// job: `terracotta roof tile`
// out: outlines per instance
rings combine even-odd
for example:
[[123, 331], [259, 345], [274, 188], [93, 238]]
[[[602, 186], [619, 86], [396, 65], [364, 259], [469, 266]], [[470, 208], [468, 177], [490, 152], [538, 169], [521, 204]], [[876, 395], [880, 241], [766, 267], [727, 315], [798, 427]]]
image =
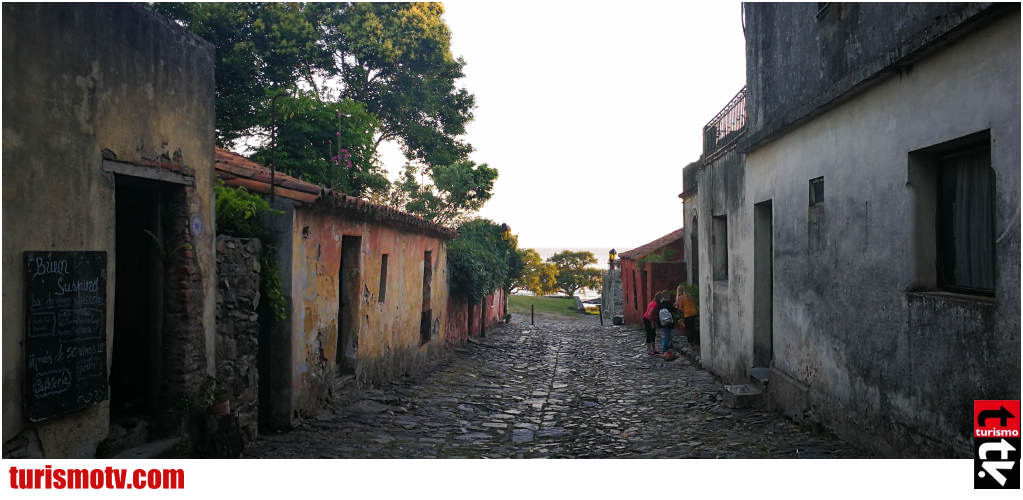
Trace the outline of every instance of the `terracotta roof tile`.
[[620, 254], [620, 258], [632, 260], [636, 260], [656, 251], [665, 246], [681, 239], [684, 237], [684, 228], [681, 228], [666, 235], [633, 249]]
[[[448, 240], [458, 237], [457, 231], [423, 219], [417, 216], [382, 205], [376, 204], [313, 184], [277, 171], [273, 176], [274, 191], [276, 195], [306, 204], [315, 209], [326, 210], [340, 216], [379, 223], [433, 236]], [[217, 147], [215, 151], [216, 160], [215, 167], [218, 177], [228, 185], [234, 187], [244, 187], [251, 192], [266, 194], [270, 193], [271, 171], [267, 168], [232, 152]]]

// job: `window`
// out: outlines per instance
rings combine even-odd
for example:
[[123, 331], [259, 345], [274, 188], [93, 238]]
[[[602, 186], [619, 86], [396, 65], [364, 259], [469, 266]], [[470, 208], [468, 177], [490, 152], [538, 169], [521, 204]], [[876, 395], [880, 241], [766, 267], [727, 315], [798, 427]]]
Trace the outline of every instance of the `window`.
[[632, 274], [632, 280], [633, 296], [633, 300], [634, 310], [638, 310], [638, 299], [636, 283], [636, 271], [634, 270]]
[[712, 238], [711, 243], [712, 247], [713, 267], [713, 279], [716, 281], [728, 281], [728, 242], [727, 215], [722, 215], [712, 217]]
[[995, 176], [990, 164], [990, 147], [988, 142], [978, 147], [966, 148], [940, 156], [937, 160], [937, 247], [938, 284], [940, 288], [952, 291], [994, 295], [994, 216]]
[[386, 294], [387, 277], [388, 259], [388, 254], [383, 254], [381, 259], [380, 278], [378, 298], [378, 302], [382, 303], [385, 302]]
[[813, 207], [824, 204], [824, 177], [819, 177], [809, 181], [809, 206]]

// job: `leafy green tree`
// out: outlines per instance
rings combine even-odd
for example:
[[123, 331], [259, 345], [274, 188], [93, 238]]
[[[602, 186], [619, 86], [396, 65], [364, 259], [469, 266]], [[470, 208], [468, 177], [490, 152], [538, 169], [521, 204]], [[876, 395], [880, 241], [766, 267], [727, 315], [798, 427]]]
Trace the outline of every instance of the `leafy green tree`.
[[383, 124], [376, 140], [377, 144], [387, 140], [398, 141], [409, 159], [428, 166], [449, 165], [466, 159], [473, 147], [457, 138], [465, 133], [465, 127], [473, 118], [475, 96], [455, 84], [463, 75], [464, 60], [453, 56], [450, 49], [451, 31], [442, 18], [444, 11], [442, 4], [421, 2], [389, 3], [345, 3], [309, 4], [317, 11], [324, 42], [333, 55], [344, 96], [366, 104], [368, 111], [378, 116]]
[[478, 165], [470, 161], [463, 161], [450, 165], [437, 165], [432, 168], [432, 184], [421, 184], [415, 175], [422, 170], [408, 163], [392, 186], [386, 204], [439, 224], [457, 224], [465, 221], [482, 207], [491, 197], [494, 183], [498, 176], [498, 171], [485, 164]]
[[328, 76], [336, 71], [331, 51], [323, 41], [317, 12], [300, 3], [218, 3], [212, 2], [190, 3], [161, 3], [151, 4], [156, 11], [184, 25], [192, 32], [213, 44], [215, 48], [216, 125], [218, 146], [227, 147], [237, 139], [252, 134], [254, 128], [268, 126], [267, 93], [286, 88], [295, 88], [301, 83], [308, 87], [315, 87], [317, 78]]
[[[361, 197], [370, 192], [386, 192], [390, 186], [385, 173], [380, 167], [373, 142], [373, 136], [380, 124], [379, 120], [365, 109], [364, 104], [345, 99], [337, 101], [322, 97], [323, 92], [299, 91], [294, 98], [278, 100], [278, 133], [276, 153], [276, 167], [280, 171], [352, 196]], [[268, 166], [271, 160], [270, 143], [257, 149], [252, 160]]]
[[601, 285], [601, 270], [586, 267], [588, 264], [597, 264], [597, 258], [589, 251], [573, 252], [565, 250], [549, 258], [548, 262], [554, 265], [558, 272], [555, 287], [558, 290], [564, 291], [567, 295], [572, 296], [581, 289], [598, 290]]
[[474, 305], [496, 290], [504, 288], [517, 277], [514, 263], [517, 259], [515, 239], [506, 237], [506, 232], [501, 226], [487, 219], [475, 219], [459, 225], [458, 230], [461, 235], [447, 245], [447, 258], [450, 292], [452, 296], [465, 299]]
[[556, 278], [558, 273], [557, 269], [553, 264], [545, 262], [536, 250], [530, 248], [516, 250], [524, 265], [524, 270], [520, 277], [513, 282], [513, 289], [526, 290], [538, 296], [548, 295], [556, 291]]

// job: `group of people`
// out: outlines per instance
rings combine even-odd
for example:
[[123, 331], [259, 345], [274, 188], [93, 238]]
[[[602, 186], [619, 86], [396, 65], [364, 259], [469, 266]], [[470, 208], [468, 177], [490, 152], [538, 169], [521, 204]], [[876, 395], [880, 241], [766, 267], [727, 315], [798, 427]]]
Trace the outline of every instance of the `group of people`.
[[[681, 332], [686, 338], [690, 349], [695, 342], [695, 319], [697, 315], [696, 301], [681, 284], [675, 292], [666, 290], [656, 293], [653, 299], [648, 306], [644, 315], [644, 324], [646, 331], [646, 344], [650, 355], [674, 355], [670, 352], [672, 337], [672, 331], [677, 325]], [[659, 329], [663, 337], [661, 351], [657, 351], [655, 344], [656, 334]]]

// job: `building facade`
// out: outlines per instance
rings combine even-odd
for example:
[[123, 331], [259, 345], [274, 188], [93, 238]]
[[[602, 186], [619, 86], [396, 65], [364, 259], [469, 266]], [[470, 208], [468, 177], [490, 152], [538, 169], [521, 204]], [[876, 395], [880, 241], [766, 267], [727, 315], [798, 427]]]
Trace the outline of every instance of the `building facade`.
[[[683, 259], [685, 250], [683, 241], [684, 229], [679, 229], [664, 236], [631, 250], [619, 254], [620, 260], [624, 301], [623, 305], [624, 323], [630, 325], [643, 324], [643, 316], [649, 303], [657, 292], [664, 290], [675, 291], [678, 285], [686, 280], [686, 265]], [[671, 260], [663, 262], [645, 262], [641, 264], [639, 260], [651, 254], [661, 254], [668, 249], [674, 254]]]
[[[265, 396], [260, 402], [264, 420], [274, 427], [287, 428], [319, 410], [338, 384], [349, 379], [364, 384], [385, 382], [414, 371], [443, 354], [449, 320], [446, 243], [458, 235], [455, 231], [399, 211], [334, 192], [280, 173], [275, 173], [273, 207], [285, 213], [266, 217], [281, 272], [283, 294], [287, 302], [287, 320], [267, 323], [260, 345], [267, 352], [259, 382]], [[226, 184], [269, 195], [271, 171], [239, 156], [218, 148], [216, 170]], [[492, 296], [484, 310], [497, 315], [495, 301]]]
[[1018, 4], [746, 4], [747, 72], [743, 126], [734, 149], [700, 165], [696, 206], [703, 217], [698, 231], [703, 364], [728, 380], [741, 383], [758, 367], [769, 373], [769, 404], [797, 420], [817, 422], [854, 444], [889, 457], [971, 457], [973, 400], [1020, 398], [1020, 12]]
[[205, 376], [212, 374], [215, 270], [213, 229], [214, 57], [212, 46], [146, 8], [128, 4], [3, 4], [3, 296], [3, 452], [5, 457], [92, 458], [117, 419], [158, 421], [172, 410], [174, 402], [197, 390]]

